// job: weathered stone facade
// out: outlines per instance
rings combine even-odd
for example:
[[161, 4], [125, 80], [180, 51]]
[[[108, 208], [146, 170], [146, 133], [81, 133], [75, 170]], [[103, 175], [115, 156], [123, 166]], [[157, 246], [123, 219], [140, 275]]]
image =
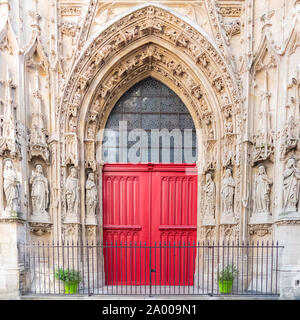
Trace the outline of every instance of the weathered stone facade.
[[196, 126], [199, 155], [198, 162], [198, 240], [224, 240], [249, 240], [278, 241], [285, 246], [281, 254], [280, 275], [280, 288], [283, 298], [286, 291], [295, 290], [293, 280], [300, 271], [300, 176], [298, 160], [300, 156], [299, 138], [300, 98], [300, 30], [300, 1], [210, 0], [191, 2], [154, 1], [148, 4], [122, 1], [104, 2], [93, 0], [10, 1], [0, 0], [0, 266], [0, 295], [18, 297], [22, 265], [17, 248], [17, 243], [32, 240], [50, 240], [58, 241], [71, 239], [94, 240], [102, 238], [102, 170], [101, 147], [98, 141], [111, 110], [122, 95], [137, 82], [150, 76], [163, 82], [179, 96], [189, 110]]

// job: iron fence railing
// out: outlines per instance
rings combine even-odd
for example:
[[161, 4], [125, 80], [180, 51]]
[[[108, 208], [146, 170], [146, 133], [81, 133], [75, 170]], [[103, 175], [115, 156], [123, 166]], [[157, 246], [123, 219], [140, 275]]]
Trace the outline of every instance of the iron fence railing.
[[[208, 243], [162, 242], [151, 245], [144, 243], [81, 243], [77, 242], [55, 243], [36, 242], [24, 244], [20, 246], [24, 268], [24, 276], [22, 288], [23, 294], [67, 295], [69, 289], [64, 285], [69, 282], [57, 279], [56, 273], [59, 269], [70, 277], [80, 274], [80, 280], [75, 294], [88, 295], [219, 295], [278, 295], [278, 266], [281, 246], [277, 243], [253, 243], [223, 243]], [[219, 281], [219, 275], [227, 269], [227, 275], [232, 269], [236, 271], [232, 284], [225, 282], [225, 289]]]

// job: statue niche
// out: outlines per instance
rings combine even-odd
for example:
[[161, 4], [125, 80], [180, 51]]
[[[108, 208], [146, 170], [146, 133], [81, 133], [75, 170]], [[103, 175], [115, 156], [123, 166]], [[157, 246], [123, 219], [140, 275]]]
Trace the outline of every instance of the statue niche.
[[300, 215], [298, 211], [299, 194], [300, 188], [300, 170], [296, 166], [296, 161], [294, 158], [290, 158], [287, 163], [286, 168], [283, 173], [283, 211], [280, 215], [281, 218], [291, 218], [300, 219]]
[[3, 213], [3, 217], [13, 218], [17, 218], [20, 211], [20, 205], [19, 201], [20, 197], [20, 182], [16, 171], [14, 167], [13, 168], [13, 163], [9, 158], [5, 163], [4, 167], [3, 178], [3, 185], [5, 198], [6, 202], [6, 206], [4, 211]]
[[225, 174], [222, 181], [221, 194], [222, 203], [222, 207], [221, 224], [236, 224], [235, 218], [234, 215], [234, 203], [235, 187], [235, 183], [234, 179], [232, 175], [232, 170], [228, 167], [225, 172]]
[[89, 225], [97, 225], [96, 216], [96, 208], [98, 201], [98, 194], [96, 185], [94, 179], [94, 172], [89, 172], [85, 187], [86, 191], [86, 224]]
[[212, 174], [210, 173], [206, 173], [206, 183], [204, 187], [204, 215], [202, 223], [202, 225], [206, 226], [211, 225], [215, 225], [215, 209], [216, 191], [215, 184], [212, 178]]
[[253, 211], [252, 215], [250, 219], [250, 224], [259, 224], [272, 223], [272, 220], [270, 210], [270, 195], [272, 180], [267, 176], [265, 167], [261, 164], [258, 168], [258, 173], [255, 177], [253, 194], [252, 199], [253, 197]]
[[42, 166], [38, 164], [30, 177], [31, 193], [32, 211], [31, 222], [39, 222], [50, 223], [50, 216], [46, 210], [49, 204], [49, 191], [48, 180], [44, 175]]
[[67, 210], [66, 214], [65, 223], [79, 223], [79, 213], [80, 197], [80, 193], [79, 180], [77, 177], [77, 169], [73, 166], [70, 171], [70, 175], [67, 177], [66, 184], [66, 198]]

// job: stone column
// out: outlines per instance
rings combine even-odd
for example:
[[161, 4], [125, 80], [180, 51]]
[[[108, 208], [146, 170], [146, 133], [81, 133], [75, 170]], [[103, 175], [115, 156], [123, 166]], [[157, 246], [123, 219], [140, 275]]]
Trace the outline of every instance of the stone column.
[[24, 220], [16, 218], [1, 218], [0, 221], [0, 298], [11, 298], [16, 299], [20, 297], [22, 287], [24, 284], [24, 265], [23, 250], [24, 248], [21, 244], [25, 242], [26, 236], [26, 226]]
[[278, 240], [279, 244], [284, 246], [284, 248], [279, 250], [279, 283], [280, 295], [282, 299], [291, 299], [300, 296], [300, 286], [299, 282], [300, 278], [300, 211], [299, 204], [300, 182], [300, 171], [294, 158], [287, 159], [282, 173], [281, 186], [281, 208], [277, 213], [275, 220], [275, 226], [274, 231], [275, 239]]

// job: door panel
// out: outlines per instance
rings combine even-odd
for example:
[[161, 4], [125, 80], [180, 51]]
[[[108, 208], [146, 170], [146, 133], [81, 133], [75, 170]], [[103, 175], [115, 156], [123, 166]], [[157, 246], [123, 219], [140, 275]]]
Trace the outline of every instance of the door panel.
[[[149, 257], [145, 258], [143, 250], [137, 248], [142, 244], [149, 243], [149, 191], [149, 176], [142, 171], [137, 171], [133, 168], [127, 166], [124, 172], [124, 166], [119, 167], [117, 166], [106, 166], [103, 173], [103, 235], [104, 245], [108, 244], [109, 248], [104, 248], [104, 253], [106, 282], [109, 284], [120, 285], [125, 285], [133, 282], [137, 284], [145, 283], [145, 266], [149, 264]], [[135, 250], [128, 247], [136, 246]]]
[[[103, 234], [104, 244], [112, 245], [119, 244], [113, 248], [104, 249], [106, 284], [132, 284], [140, 285], [145, 284], [162, 285], [192, 285], [195, 263], [195, 249], [186, 247], [196, 241], [197, 219], [197, 176], [193, 165], [140, 164], [136, 165], [126, 164], [110, 164], [104, 166], [103, 177]], [[154, 271], [150, 279], [150, 266]], [[156, 247], [150, 250], [149, 244]], [[132, 248], [123, 248], [126, 244]], [[178, 245], [183, 246], [179, 250]]]
[[[152, 202], [151, 213], [152, 220], [151, 235], [151, 239], [164, 246], [161, 262], [161, 267], [157, 268], [156, 273], [152, 282], [158, 284], [158, 279], [164, 283], [178, 285], [192, 285], [195, 265], [195, 249], [190, 247], [196, 242], [197, 222], [197, 176], [192, 166], [183, 165], [175, 169], [173, 165], [168, 172], [165, 166], [165, 171], [154, 170], [152, 174]], [[157, 251], [155, 260], [159, 261], [161, 253]]]

